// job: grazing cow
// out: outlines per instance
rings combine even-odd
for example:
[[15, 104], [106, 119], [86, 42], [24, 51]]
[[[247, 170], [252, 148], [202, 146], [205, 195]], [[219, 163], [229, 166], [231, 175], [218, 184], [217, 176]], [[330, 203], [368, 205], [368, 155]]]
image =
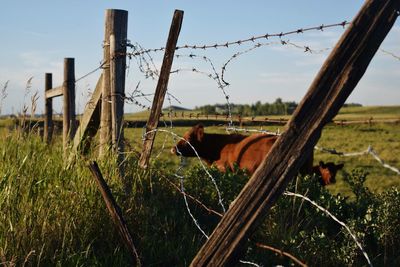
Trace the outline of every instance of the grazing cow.
[[[240, 169], [246, 169], [248, 174], [252, 175], [270, 150], [272, 146], [277, 139], [277, 136], [264, 134], [257, 134], [248, 136], [237, 134], [211, 134], [205, 133], [203, 125], [198, 124], [185, 133], [183, 137], [186, 140], [181, 140], [171, 149], [171, 153], [188, 157], [195, 157], [197, 152], [198, 156], [210, 166], [214, 164], [220, 171], [225, 172], [226, 168], [233, 169], [236, 163]], [[312, 154], [300, 170], [301, 175], [315, 173], [321, 177], [321, 184], [326, 185], [335, 182], [336, 171], [343, 168], [343, 164], [336, 165], [333, 163], [326, 163], [320, 162], [318, 166], [313, 166], [313, 156]]]

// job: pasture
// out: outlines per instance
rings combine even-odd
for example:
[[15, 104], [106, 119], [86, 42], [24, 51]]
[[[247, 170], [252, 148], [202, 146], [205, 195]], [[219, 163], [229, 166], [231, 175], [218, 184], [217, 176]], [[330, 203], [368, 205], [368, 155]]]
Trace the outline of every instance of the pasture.
[[[399, 156], [400, 146], [400, 128], [398, 124], [384, 124], [378, 123], [371, 126], [367, 124], [346, 125], [346, 126], [329, 125], [325, 127], [317, 146], [325, 148], [334, 149], [341, 152], [360, 152], [366, 150], [368, 146], [372, 146], [385, 162], [393, 166], [400, 166], [400, 160]], [[345, 163], [344, 171], [348, 172], [359, 167], [369, 173], [366, 185], [373, 191], [380, 192], [392, 186], [400, 186], [400, 180], [398, 175], [394, 172], [385, 168], [370, 155], [347, 157], [338, 156], [316, 150], [315, 153], [314, 163], [316, 164], [321, 160], [326, 162], [331, 161]], [[340, 120], [345, 119], [350, 120], [364, 120], [371, 117], [378, 118], [399, 118], [400, 107], [359, 107], [343, 108], [335, 119]], [[179, 158], [169, 154], [169, 149], [178, 141], [171, 133], [165, 132], [158, 133], [154, 147], [154, 154], [168, 166], [176, 168], [179, 164]], [[143, 133], [143, 129], [130, 128], [126, 130], [126, 136], [131, 144], [133, 149], [139, 153], [141, 146], [140, 139]], [[329, 190], [335, 194], [340, 193], [347, 196], [350, 194], [349, 190], [342, 181], [342, 175], [340, 172], [336, 184], [328, 186]], [[191, 127], [189, 126], [185, 127], [161, 128], [181, 136]], [[276, 131], [283, 131], [283, 126], [264, 126], [254, 127], [248, 129]], [[226, 133], [224, 126], [213, 126], [211, 127], [206, 127], [206, 132], [215, 133]], [[198, 164], [199, 159], [189, 159], [188, 161], [191, 165]], [[136, 118], [140, 119], [145, 113], [131, 115], [130, 118]], [[271, 116], [271, 118], [281, 118], [278, 116]], [[169, 121], [164, 122], [169, 126]]]
[[[77, 162], [73, 169], [66, 169], [62, 157], [61, 138], [57, 137], [50, 146], [45, 145], [36, 134], [11, 131], [1, 126], [0, 156], [0, 206], [2, 210], [0, 228], [0, 258], [4, 266], [24, 265], [93, 266], [120, 266], [129, 264], [130, 260], [111, 221], [84, 160]], [[143, 171], [137, 167], [137, 155], [141, 148], [142, 129], [128, 128], [125, 132], [128, 146], [127, 153], [127, 177], [132, 183], [130, 197], [125, 196], [120, 179], [116, 173], [116, 160], [111, 154], [99, 164], [120, 206], [137, 243], [144, 266], [186, 266], [205, 240], [195, 224], [192, 215], [203, 231], [210, 234], [219, 219], [216, 213], [222, 213], [214, 186], [196, 158], [188, 160], [183, 170], [178, 171], [179, 157], [171, 155], [169, 150], [176, 141], [170, 133], [158, 132], [149, 171]], [[398, 224], [392, 222], [399, 220], [400, 186], [399, 176], [382, 166], [369, 155], [354, 157], [342, 157], [315, 151], [315, 162], [321, 160], [345, 163], [344, 171], [338, 173], [337, 183], [323, 188], [311, 177], [299, 177], [289, 186], [288, 190], [306, 195], [329, 210], [350, 227], [362, 241], [375, 266], [383, 266], [387, 263], [399, 263], [398, 253], [391, 249], [398, 245], [400, 230]], [[289, 264], [291, 260], [262, 249], [260, 245], [268, 245], [282, 250], [295, 256], [307, 264], [334, 266], [338, 264], [362, 265], [366, 262], [349, 236], [340, 226], [307, 203], [285, 196], [273, 208], [249, 245], [249, 250], [243, 259], [262, 264]], [[397, 124], [331, 125], [325, 127], [318, 146], [345, 152], [356, 152], [365, 150], [370, 144], [384, 161], [397, 168], [400, 164], [398, 155], [400, 150], [400, 128]], [[207, 169], [216, 180], [226, 207], [234, 199], [249, 177], [240, 172], [221, 174], [215, 169]], [[190, 127], [159, 128], [181, 136]], [[225, 128], [221, 126], [206, 127], [206, 132], [224, 132]], [[187, 197], [186, 202], [179, 190], [182, 185], [192, 198]], [[95, 147], [85, 159], [95, 158], [97, 152]], [[336, 247], [336, 253], [330, 253], [332, 247]], [[183, 180], [177, 178], [176, 174], [183, 175]]]

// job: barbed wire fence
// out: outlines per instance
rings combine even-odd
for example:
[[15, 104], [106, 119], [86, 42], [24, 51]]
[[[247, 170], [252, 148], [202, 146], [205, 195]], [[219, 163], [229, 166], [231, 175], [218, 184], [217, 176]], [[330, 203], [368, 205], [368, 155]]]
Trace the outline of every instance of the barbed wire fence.
[[[343, 28], [349, 24], [345, 21], [340, 23], [300, 29], [293, 31], [262, 35], [239, 40], [210, 45], [188, 45], [178, 46], [175, 50], [184, 49], [203, 50], [210, 49], [227, 48], [233, 46], [239, 46], [246, 43], [253, 43], [262, 39], [267, 40], [273, 37], [277, 37], [281, 40], [273, 42], [259, 42], [251, 47], [233, 54], [222, 66], [220, 73], [216, 68], [214, 63], [209, 57], [193, 53], [187, 54], [178, 54], [174, 56], [178, 59], [181, 58], [200, 59], [207, 63], [210, 67], [210, 71], [206, 71], [200, 70], [196, 67], [188, 68], [178, 68], [172, 71], [171, 74], [177, 74], [185, 72], [192, 72], [207, 77], [215, 82], [217, 86], [222, 92], [227, 105], [229, 122], [226, 131], [245, 132], [254, 132], [279, 135], [279, 131], [275, 132], [266, 130], [262, 130], [238, 128], [233, 125], [231, 104], [229, 95], [225, 89], [231, 83], [225, 79], [225, 73], [229, 64], [241, 56], [249, 53], [261, 47], [278, 45], [300, 49], [304, 52], [312, 54], [317, 54], [324, 53], [332, 48], [314, 49], [309, 46], [299, 45], [289, 40], [283, 40], [282, 38], [292, 34], [299, 34], [308, 31], [317, 30], [322, 31], [327, 28], [342, 26]], [[125, 56], [135, 59], [139, 69], [143, 74], [146, 79], [154, 79], [158, 76], [159, 71], [154, 63], [151, 53], [165, 51], [164, 47], [152, 49], [145, 49], [138, 44], [129, 46], [133, 50]], [[180, 184], [179, 189], [183, 196], [186, 208], [195, 225], [204, 236], [209, 238], [198, 222], [191, 211], [185, 190], [184, 182], [185, 178], [182, 171], [186, 164], [184, 158], [180, 155], [180, 163], [175, 173], [175, 177], [179, 179]], [[357, 239], [348, 226], [339, 220], [327, 210], [305, 196], [302, 196], [296, 193], [286, 192], [286, 195], [294, 197], [301, 197], [320, 209], [346, 229], [362, 252], [369, 265], [372, 266], [367, 254]], [[167, 130], [157, 129], [156, 131], [166, 133], [173, 136], [173, 140], [184, 140], [193, 149], [200, 164], [211, 180], [215, 187], [218, 197], [218, 202], [225, 214], [225, 209], [220, 191], [215, 181], [215, 179], [208, 171], [194, 147], [182, 137], [171, 131]], [[385, 167], [391, 169], [399, 174], [399, 170], [386, 164], [370, 146], [368, 150], [360, 153], [347, 153], [350, 155], [340, 154], [343, 156], [352, 156], [370, 154]], [[144, 109], [149, 109], [149, 107], [139, 103], [136, 99], [141, 98], [151, 103], [147, 97], [153, 94], [145, 94], [138, 89], [139, 83], [134, 92], [130, 97], [131, 102]], [[169, 111], [172, 115], [172, 99], [180, 103], [179, 98], [172, 95], [168, 94], [167, 98], [170, 105]], [[173, 125], [172, 116], [170, 116], [170, 127], [172, 130]], [[383, 50], [383, 52], [398, 59], [395, 55]], [[314, 148], [328, 153], [328, 150], [317, 147]], [[144, 132], [144, 136], [151, 132]], [[164, 148], [166, 138], [162, 146]], [[257, 264], [251, 263], [250, 264], [257, 266]], [[161, 151], [156, 157], [160, 155]], [[164, 121], [165, 127], [167, 126]]]
[[[300, 34], [310, 31], [322, 31], [327, 28], [344, 27], [350, 23], [344, 21], [340, 23], [324, 25], [306, 28], [301, 28], [292, 31], [261, 35], [248, 38], [209, 45], [188, 45], [178, 46], [176, 50], [188, 49], [197, 50], [201, 50], [227, 48], [244, 44], [258, 42], [251, 47], [233, 54], [222, 66], [219, 73], [214, 62], [209, 57], [192, 53], [188, 54], [178, 54], [174, 57], [179, 58], [201, 59], [209, 65], [211, 71], [202, 71], [195, 67], [189, 68], [178, 68], [172, 71], [171, 74], [177, 74], [185, 72], [191, 72], [208, 77], [213, 80], [222, 92], [227, 105], [229, 121], [226, 131], [245, 132], [255, 132], [279, 135], [279, 131], [275, 132], [266, 130], [247, 129], [234, 127], [232, 117], [232, 110], [230, 100], [230, 96], [225, 89], [231, 83], [225, 79], [225, 75], [228, 65], [241, 56], [245, 55], [259, 48], [268, 46], [277, 45], [298, 49], [310, 54], [317, 54], [324, 53], [332, 48], [314, 49], [309, 46], [300, 45], [288, 40], [281, 39], [290, 35]], [[128, 40], [126, 46], [132, 50], [124, 55], [129, 58], [128, 71], [132, 68], [130, 61], [134, 59], [139, 71], [142, 73], [145, 79], [156, 80], [159, 76], [159, 71], [153, 59], [152, 53], [164, 51], [164, 47], [152, 49], [145, 49], [139, 43], [131, 44]], [[193, 146], [182, 137], [172, 131], [173, 126], [172, 115], [168, 125], [164, 120], [164, 127], [172, 130], [158, 129], [154, 131], [167, 133], [173, 137], [173, 141], [180, 140], [185, 140], [195, 152], [196, 156], [205, 172], [206, 172], [215, 188], [218, 198], [218, 202], [222, 210], [222, 215], [226, 211], [222, 195], [214, 177], [210, 173]], [[152, 102], [149, 97], [154, 95], [145, 93], [140, 88], [142, 82], [138, 81], [133, 92], [125, 96], [126, 103], [135, 105], [142, 109], [149, 109]], [[188, 194], [185, 192], [184, 179], [182, 171], [185, 166], [185, 159], [180, 155], [180, 164], [175, 173], [175, 177], [179, 179], [180, 185], [179, 189], [183, 196], [187, 211], [196, 226], [203, 235], [207, 238], [209, 237], [201, 227], [191, 211], [187, 198]], [[399, 169], [385, 163], [379, 156], [371, 146], [366, 150], [361, 152], [349, 153], [339, 152], [333, 149], [328, 149], [317, 147], [315, 149], [337, 155], [342, 156], [359, 156], [370, 154], [386, 168], [390, 169], [400, 175]], [[285, 195], [303, 198], [324, 212], [345, 228], [350, 234], [368, 262], [371, 267], [371, 263], [367, 254], [348, 226], [339, 220], [327, 210], [305, 196], [302, 196], [296, 193], [286, 192]], [[104, 68], [106, 62], [100, 62], [100, 64], [85, 74], [75, 80], [75, 84]], [[167, 93], [167, 98], [170, 105], [170, 111], [172, 114], [172, 100], [181, 103], [179, 98], [170, 93]], [[382, 52], [398, 60], [400, 60], [394, 53], [381, 49]], [[167, 138], [165, 138], [161, 150], [156, 157], [157, 159], [163, 150], [164, 150]], [[272, 38], [279, 38], [279, 41], [270, 42], [261, 42]], [[257, 266], [257, 264], [245, 261], [240, 262]], [[144, 136], [152, 132], [145, 132]]]
[[[261, 43], [259, 42], [250, 48], [235, 53], [222, 65], [220, 75], [213, 61], [209, 57], [192, 53], [188, 54], [175, 54], [176, 59], [181, 58], [200, 59], [209, 64], [211, 72], [201, 71], [194, 67], [190, 68], [178, 68], [172, 71], [171, 74], [177, 74], [186, 71], [197, 73], [205, 76], [213, 80], [221, 90], [226, 101], [229, 121], [226, 131], [231, 132], [260, 133], [277, 135], [280, 134], [279, 129], [276, 131], [250, 129], [246, 129], [241, 127], [235, 127], [233, 124], [231, 104], [229, 100], [230, 97], [225, 89], [230, 83], [225, 80], [224, 77], [228, 65], [239, 57], [264, 46], [280, 45], [285, 46], [291, 46], [295, 48], [311, 54], [320, 54], [332, 48], [314, 49], [307, 45], [299, 45], [288, 40], [284, 40], [281, 38], [290, 35], [302, 33], [315, 30], [322, 31], [327, 28], [338, 27], [344, 27], [350, 23], [344, 21], [339, 23], [318, 26], [307, 28], [301, 28], [292, 31], [261, 35], [239, 40], [210, 45], [188, 45], [178, 46], [176, 50], [183, 49], [204, 50], [214, 48], [227, 48], [236, 45], [240, 45], [251, 42], [253, 43], [261, 39], [269, 39], [275, 37], [279, 37], [280, 41]], [[164, 48], [150, 49], [144, 49], [141, 45], [128, 43], [128, 47], [132, 48], [132, 52], [126, 54], [130, 59], [135, 57], [139, 69], [144, 75], [146, 79], [149, 78], [154, 79], [159, 76], [159, 71], [154, 63], [151, 52], [155, 52], [164, 51]], [[151, 107], [139, 104], [136, 98], [143, 97], [151, 104], [151, 100], [145, 97], [153, 95], [151, 94], [145, 94], [139, 90], [137, 85], [133, 94], [128, 99], [140, 107], [148, 109]], [[168, 93], [169, 113], [172, 114], [172, 98], [179, 103], [181, 103], [178, 98]], [[383, 166], [387, 167], [383, 160], [378, 157], [376, 153], [369, 151], [368, 153], [374, 156]], [[398, 59], [394, 54], [385, 50], [381, 49], [381, 51]], [[398, 173], [398, 169], [390, 166], [388, 168]], [[170, 116], [170, 126], [173, 126], [172, 116]]]

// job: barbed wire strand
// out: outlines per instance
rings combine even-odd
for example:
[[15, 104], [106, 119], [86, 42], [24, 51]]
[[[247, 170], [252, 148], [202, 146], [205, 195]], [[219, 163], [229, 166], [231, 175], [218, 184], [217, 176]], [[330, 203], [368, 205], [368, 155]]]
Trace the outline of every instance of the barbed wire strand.
[[224, 214], [226, 211], [225, 207], [223, 203], [222, 195], [218, 187], [215, 179], [209, 172], [200, 157], [198, 153], [191, 143], [182, 137], [171, 131], [163, 129], [156, 129], [146, 132], [147, 131], [144, 132], [142, 138], [144, 139], [146, 135], [150, 134], [154, 132], [163, 132], [168, 133], [175, 137], [176, 139], [181, 140], [182, 140], [188, 144], [194, 152], [196, 156], [199, 160], [201, 164], [203, 170], [204, 170], [211, 180], [217, 192], [218, 197], [218, 201], [223, 211]]
[[105, 62], [101, 62], [99, 66], [90, 71], [77, 79], [75, 79], [75, 83], [77, 83], [81, 80], [93, 74], [98, 71], [98, 70], [103, 69], [104, 65], [106, 65], [106, 63]]
[[[175, 56], [176, 58], [187, 57], [192, 59], [196, 58], [200, 58], [209, 63], [213, 72], [213, 74], [202, 71], [200, 71], [195, 67], [188, 69], [177, 69], [170, 72], [171, 73], [179, 73], [182, 71], [190, 71], [202, 74], [212, 79], [217, 83], [217, 87], [221, 89], [227, 103], [229, 123], [230, 126], [233, 126], [232, 111], [231, 105], [229, 99], [230, 97], [225, 90], [225, 87], [230, 84], [224, 80], [224, 76], [227, 64], [229, 64], [232, 60], [240, 55], [242, 55], [262, 46], [274, 44], [286, 45], [290, 45], [296, 48], [302, 49], [305, 52], [316, 53], [320, 53], [331, 48], [327, 48], [318, 50], [311, 49], [310, 46], [304, 46], [298, 45], [288, 40], [280, 40], [279, 42], [259, 43], [253, 47], [244, 51], [238, 52], [233, 55], [223, 66], [221, 70], [221, 76], [217, 71], [215, 65], [212, 60], [208, 57], [204, 56], [200, 56], [192, 53], [187, 55], [181, 54], [176, 54]], [[144, 74], [146, 79], [150, 77], [153, 79], [158, 75], [158, 70], [155, 65], [153, 59], [149, 53], [149, 52], [144, 53], [149, 57], [152, 67], [150, 65], [145, 58], [143, 54], [138, 55], [140, 59], [137, 59], [138, 63], [139, 70]], [[138, 46], [142, 48], [139, 44], [131, 45], [136, 52]], [[182, 103], [175, 97], [174, 98], [178, 103]], [[142, 62], [146, 62], [144, 67]], [[144, 109], [145, 107], [138, 105]], [[133, 56], [129, 56], [130, 59]]]
[[300, 194], [287, 191], [286, 190], [283, 194], [289, 196], [298, 197], [310, 203], [326, 214], [342, 226], [343, 226], [353, 239], [359, 248], [366, 259], [368, 263], [371, 267], [373, 266], [366, 252], [363, 248], [361, 244], [358, 240], [356, 236], [352, 232], [350, 228], [343, 222], [339, 220], [339, 219], [326, 209], [315, 202], [309, 198]]
[[[209, 57], [205, 56], [200, 56], [192, 53], [188, 55], [178, 54], [175, 56], [178, 58], [183, 57], [187, 57], [192, 59], [196, 58], [200, 58], [207, 62], [210, 66], [212, 70], [213, 74], [208, 73], [200, 71], [193, 67], [191, 70], [194, 72], [201, 73], [212, 79], [217, 83], [217, 87], [220, 88], [224, 96], [227, 103], [228, 112], [229, 124], [231, 127], [233, 125], [233, 121], [231, 113], [231, 105], [229, 99], [230, 98], [225, 89], [225, 87], [229, 84], [224, 84], [222, 80], [221, 79], [220, 75], [217, 71], [215, 65], [211, 59]], [[177, 69], [170, 73], [179, 73], [179, 71], [184, 69]]]
[[[183, 194], [184, 201], [186, 206], [186, 208], [190, 216], [194, 222], [196, 226], [199, 230], [206, 238], [207, 239], [209, 239], [209, 237], [201, 227], [200, 225], [194, 216], [191, 212], [187, 199], [186, 194]], [[181, 187], [181, 191], [184, 192], [185, 192], [184, 186], [183, 183], [184, 176], [180, 176], [176, 174], [175, 175], [178, 179], [179, 177]]]
[[382, 49], [380, 49], [381, 53], [382, 51], [383, 53], [393, 57], [394, 58], [398, 60], [400, 60], [400, 56], [395, 55], [393, 52], [390, 52], [386, 50]]
[[165, 176], [162, 175], [163, 178], [174, 188], [179, 192], [182, 194], [184, 194], [195, 203], [199, 206], [206, 210], [209, 214], [213, 214], [219, 217], [221, 217], [224, 215], [208, 207], [203, 203], [199, 200], [197, 199], [193, 196], [184, 191], [182, 191], [180, 187], [174, 183], [169, 179]]
[[224, 78], [225, 73], [227, 65], [231, 63], [233, 60], [238, 58], [238, 57], [251, 52], [261, 47], [276, 45], [288, 46], [292, 46], [298, 49], [300, 49], [311, 54], [318, 54], [322, 53], [331, 49], [332, 48], [325, 48], [317, 50], [313, 49], [309, 46], [303, 45], [299, 45], [288, 40], [281, 40], [279, 41], [270, 42], [264, 43], [260, 43], [260, 42], [256, 44], [252, 47], [248, 49], [241, 51], [238, 52], [232, 55], [223, 65], [221, 69], [221, 78], [223, 82], [225, 85], [229, 85], [229, 81], [228, 83]]
[[[281, 38], [288, 35], [304, 33], [304, 32], [317, 30], [322, 31], [327, 28], [340, 27], [340, 26], [344, 28], [345, 26], [351, 24], [344, 20], [343, 22], [325, 25], [316, 26], [307, 28], [299, 28], [299, 29], [286, 32], [275, 33], [271, 34], [265, 34], [257, 36], [253, 36], [248, 38], [234, 41], [230, 41], [222, 43], [218, 43], [207, 45], [189, 45], [177, 46], [175, 50], [184, 49], [203, 49], [201, 50], [210, 49], [223, 48], [227, 48], [233, 45], [239, 45], [250, 42], [253, 42], [260, 39], [267, 39], [275, 37]], [[127, 55], [134, 56], [146, 53], [164, 51], [165, 47], [150, 49], [146, 49], [130, 53], [127, 53]]]
[[[186, 196], [199, 206], [203, 208], [205, 210], [210, 214], [214, 214], [214, 215], [219, 217], [220, 218], [224, 215], [208, 207], [203, 203], [199, 200], [186, 192], [181, 190], [180, 186], [177, 185], [165, 176], [161, 174], [161, 177], [165, 179], [171, 186], [181, 194]], [[278, 253], [291, 259], [295, 262], [301, 266], [307, 266], [294, 256], [282, 250], [272, 247], [271, 246], [259, 243], [256, 243], [256, 246], [265, 249]], [[249, 264], [253, 264], [254, 263], [248, 262]]]
[[257, 133], [270, 135], [274, 135], [278, 136], [281, 135], [279, 128], [275, 131], [276, 132], [267, 130], [259, 129], [261, 130], [253, 129], [244, 128], [230, 127], [226, 127], [225, 130], [229, 132], [238, 132], [253, 133]]
[[[174, 175], [176, 176], [175, 177], [179, 178], [180, 184], [180, 192], [182, 193], [186, 207], [187, 210], [195, 225], [206, 238], [207, 239], [209, 239], [209, 237], [201, 227], [199, 223], [194, 216], [191, 211], [187, 200], [187, 195], [184, 188], [184, 177], [183, 175], [179, 175], [179, 173], [183, 168], [185, 165], [185, 159], [179, 151], [180, 150], [177, 150], [180, 155], [180, 159], [181, 161], [180, 165], [177, 170], [177, 171]], [[249, 261], [239, 260], [239, 262], [245, 264], [259, 267], [261, 266], [257, 264]], [[196, 154], [198, 154], [197, 153], [194, 148], [193, 148]], [[200, 156], [198, 159], [201, 161]], [[189, 141], [187, 143], [190, 145]], [[225, 214], [225, 209], [224, 212]]]
[[371, 145], [369, 145], [367, 149], [363, 151], [359, 152], [357, 152], [347, 153], [338, 151], [335, 149], [324, 148], [316, 146], [315, 147], [314, 149], [324, 152], [326, 152], [335, 155], [347, 157], [358, 156], [366, 155], [368, 154], [372, 155], [374, 159], [378, 161], [382, 166], [391, 170], [399, 175], [400, 175], [400, 170], [397, 168], [388, 164], [383, 160], [381, 158]]
[[200, 73], [212, 79], [216, 82], [218, 87], [222, 90], [224, 96], [227, 103], [229, 123], [229, 126], [233, 126], [232, 111], [231, 104], [229, 100], [230, 96], [229, 96], [224, 88], [230, 85], [224, 78], [225, 73], [227, 65], [235, 59], [242, 55], [246, 54], [260, 47], [274, 45], [278, 44], [284, 46], [292, 46], [305, 52], [314, 53], [321, 53], [331, 49], [332, 48], [326, 48], [318, 50], [311, 49], [310, 46], [302, 46], [289, 41], [290, 40], [282, 40], [278, 41], [265, 43], [258, 43], [252, 47], [243, 51], [237, 52], [230, 57], [229, 60], [224, 63], [221, 69], [221, 75], [216, 70], [215, 65], [209, 57], [197, 55], [192, 53], [188, 55], [182, 54], [174, 55], [178, 58], [185, 57], [193, 59], [196, 58], [201, 58], [210, 64], [213, 71], [213, 74], [197, 70], [197, 68], [193, 67], [190, 69], [176, 69], [170, 73], [178, 73], [181, 71], [190, 71]]

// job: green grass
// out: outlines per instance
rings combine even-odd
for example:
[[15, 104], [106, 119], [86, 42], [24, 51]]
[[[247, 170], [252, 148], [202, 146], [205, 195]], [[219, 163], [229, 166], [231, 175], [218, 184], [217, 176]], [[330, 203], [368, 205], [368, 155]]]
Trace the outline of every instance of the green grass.
[[[350, 125], [342, 127], [338, 126], [326, 126], [321, 137], [317, 145], [326, 148], [332, 148], [342, 152], [360, 152], [366, 150], [370, 144], [381, 158], [388, 164], [400, 169], [400, 128], [398, 125], [384, 124], [377, 124], [370, 127], [367, 125]], [[370, 155], [366, 155], [353, 157], [342, 157], [335, 155], [328, 154], [323, 152], [315, 151], [315, 161], [319, 160], [328, 161], [343, 162], [345, 166], [344, 170], [348, 172], [356, 168], [361, 168], [369, 173], [366, 184], [373, 192], [381, 192], [392, 186], [400, 187], [400, 176], [394, 172], [384, 167]], [[341, 193], [346, 195], [349, 190], [343, 185], [342, 173], [340, 173], [336, 184], [330, 187], [333, 193]]]
[[400, 106], [363, 106], [361, 107], [342, 107], [340, 110], [339, 115], [346, 114], [352, 114], [364, 116], [367, 114], [368, 115], [381, 115], [396, 116], [400, 116]]
[[[362, 106], [360, 107], [342, 107], [339, 112], [339, 113], [335, 118], [335, 120], [367, 120], [371, 118], [378, 119], [400, 119], [400, 106]], [[151, 112], [146, 110], [141, 112], [126, 114], [126, 120], [146, 120]], [[285, 119], [289, 119], [291, 115], [266, 115], [264, 116], [258, 116], [255, 118], [263, 118], [267, 117], [271, 119], [278, 119], [282, 118]], [[194, 114], [201, 113], [196, 110], [192, 110], [188, 111], [183, 111], [185, 118], [188, 117], [190, 113]], [[182, 111], [175, 111], [181, 117]], [[164, 113], [168, 113], [168, 111], [164, 111]]]
[[[347, 153], [365, 151], [370, 144], [378, 154], [386, 163], [400, 169], [400, 126], [391, 124], [375, 124], [371, 126], [366, 125], [326, 126], [317, 145], [321, 147], [328, 148]], [[361, 168], [365, 170], [369, 173], [366, 183], [369, 188], [375, 192], [381, 192], [393, 186], [400, 187], [400, 176], [394, 172], [384, 167], [370, 155], [366, 155], [354, 157], [343, 157], [326, 153], [325, 152], [315, 151], [314, 164], [317, 164], [321, 160], [326, 162], [331, 161], [345, 164], [344, 171], [339, 172], [336, 184], [328, 186], [332, 193], [340, 193], [346, 195], [350, 195], [349, 188], [344, 185], [343, 180], [343, 172], [349, 172], [356, 168]], [[161, 132], [157, 134], [153, 155], [157, 155], [157, 159], [162, 160], [168, 166], [176, 169], [179, 165], [179, 158], [169, 154], [170, 148], [177, 142], [172, 135], [168, 133]], [[132, 148], [136, 153], [140, 153], [141, 149], [141, 141], [142, 129], [127, 129], [125, 134], [127, 138], [131, 143]], [[176, 127], [172, 129], [166, 128], [161, 128], [175, 133], [180, 136], [191, 127]], [[214, 132], [225, 133], [224, 127], [206, 127], [206, 132]], [[189, 164], [194, 165], [199, 163], [197, 159], [189, 159]], [[269, 130], [275, 131], [278, 127], [270, 127]]]
[[[11, 134], [0, 141], [0, 231], [0, 262], [6, 266], [21, 266], [26, 264], [30, 266], [129, 266], [131, 261], [114, 227], [84, 159], [77, 161], [73, 167], [67, 170], [59, 138], [52, 146], [47, 146], [35, 135]], [[156, 265], [160, 262], [169, 266], [177, 266], [181, 258], [188, 259], [192, 257], [200, 243], [196, 229], [190, 224], [189, 216], [184, 213], [184, 205], [181, 200], [165, 181], [159, 181], [160, 177], [150, 179], [154, 171], [144, 172], [137, 169], [137, 160], [128, 156], [127, 180], [134, 181], [130, 198], [126, 197], [116, 170], [115, 158], [109, 156], [100, 162], [100, 167], [117, 201], [121, 206], [137, 245], [141, 248], [140, 253], [146, 266]], [[188, 236], [172, 237], [183, 230]], [[181, 213], [177, 221], [177, 212]], [[150, 181], [155, 186], [149, 186]]]
[[[114, 227], [86, 163], [89, 158], [96, 159], [96, 151], [91, 151], [87, 157], [77, 161], [73, 168], [66, 169], [59, 136], [50, 146], [45, 145], [37, 135], [11, 132], [5, 127], [0, 127], [0, 261], [4, 266], [128, 266], [131, 261]], [[161, 132], [157, 134], [149, 171], [142, 171], [137, 166], [137, 156], [141, 149], [142, 129], [127, 129], [125, 135], [129, 143], [126, 178], [133, 184], [130, 195], [126, 196], [120, 179], [117, 174], [115, 159], [110, 155], [100, 162], [100, 167], [125, 217], [144, 266], [187, 266], [205, 240], [194, 224], [188, 213], [181, 194], [168, 183], [167, 178], [179, 186], [179, 181], [174, 174], [179, 166], [179, 158], [170, 154], [169, 150], [176, 141], [171, 134]], [[289, 190], [305, 194], [346, 222], [363, 243], [375, 266], [397, 266], [400, 262], [397, 249], [400, 245], [400, 191], [400, 176], [383, 167], [369, 155], [347, 158], [315, 152], [315, 163], [320, 160], [346, 163], [344, 171], [339, 173], [336, 184], [323, 188], [311, 177], [299, 178], [296, 183], [289, 185]], [[289, 252], [312, 266], [362, 266], [367, 264], [349, 236], [337, 224], [306, 203], [283, 196], [268, 214], [265, 221], [248, 243], [249, 248], [243, 258], [268, 266], [279, 264], [289, 266], [291, 262], [268, 251], [264, 251], [254, 246], [257, 241]], [[370, 144], [386, 163], [400, 168], [400, 126], [391, 124], [374, 124], [370, 125], [326, 126], [317, 145], [345, 152], [356, 152], [365, 150]], [[200, 166], [197, 159], [191, 159], [183, 170], [185, 190], [214, 210], [221, 211], [213, 184]], [[220, 187], [226, 207], [232, 201], [247, 181], [247, 177], [240, 172], [221, 174], [216, 169], [209, 169]], [[191, 211], [204, 230], [209, 234], [220, 219], [189, 200]], [[189, 127], [165, 128], [181, 136]], [[225, 132], [224, 127], [206, 127], [206, 132]]]

